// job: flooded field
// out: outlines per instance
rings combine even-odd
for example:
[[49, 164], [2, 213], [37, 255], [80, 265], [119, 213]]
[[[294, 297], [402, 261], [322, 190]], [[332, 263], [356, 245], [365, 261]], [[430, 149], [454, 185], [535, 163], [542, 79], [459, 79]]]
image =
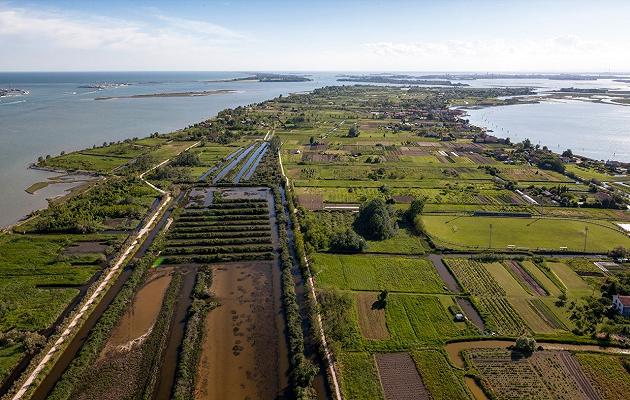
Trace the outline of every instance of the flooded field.
[[216, 309], [210, 311], [206, 319], [206, 329], [202, 343], [202, 352], [198, 372], [196, 398], [205, 400], [224, 399], [270, 399], [278, 397], [285, 389], [286, 381], [282, 373], [285, 369], [281, 363], [283, 348], [283, 333], [278, 331], [276, 320], [280, 304], [274, 289], [273, 262], [244, 262], [220, 264], [214, 267], [212, 289], [220, 304]]
[[142, 340], [148, 336], [158, 316], [162, 303], [162, 299], [171, 281], [171, 269], [161, 268], [152, 272], [146, 283], [138, 291], [132, 303], [118, 323], [100, 357], [105, 357], [111, 352], [128, 350], [142, 342]]

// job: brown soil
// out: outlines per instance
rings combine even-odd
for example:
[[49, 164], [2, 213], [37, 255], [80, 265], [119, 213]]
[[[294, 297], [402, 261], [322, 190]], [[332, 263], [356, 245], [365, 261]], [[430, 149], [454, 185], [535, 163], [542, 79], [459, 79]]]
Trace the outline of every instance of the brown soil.
[[530, 291], [538, 295], [542, 296], [546, 296], [547, 294], [546, 290], [539, 285], [518, 263], [517, 261], [511, 260], [506, 262], [506, 264], [517, 277], [521, 284], [530, 289]]
[[256, 263], [234, 263], [219, 265], [214, 269], [212, 288], [221, 305], [209, 313], [205, 321], [206, 329], [202, 343], [201, 356], [197, 378], [196, 399], [272, 399], [280, 394], [279, 363], [279, 343], [282, 333], [277, 331], [275, 311], [279, 305], [274, 305], [272, 266], [271, 262], [260, 262]]
[[378, 293], [359, 293], [357, 296], [357, 303], [360, 327], [362, 335], [366, 338], [380, 340], [389, 339], [390, 336], [386, 324], [385, 312], [384, 309], [374, 309], [373, 305], [377, 300]]
[[69, 247], [64, 250], [64, 254], [72, 255], [76, 254], [99, 253], [104, 253], [108, 246], [108, 245], [93, 241], [86, 242], [79, 242]]
[[118, 352], [123, 350], [127, 350], [141, 343], [143, 337], [149, 333], [155, 322], [160, 310], [162, 303], [162, 299], [170, 283], [172, 269], [168, 268], [161, 268], [152, 272], [146, 283], [138, 291], [135, 296], [131, 305], [126, 311], [111, 334], [107, 344], [101, 353], [101, 357], [109, 356], [113, 352]]
[[383, 389], [385, 400], [429, 400], [430, 396], [421, 379], [414, 362], [408, 353], [388, 353], [386, 354], [376, 354], [375, 356], [381, 383]]
[[322, 210], [324, 205], [323, 200], [323, 196], [314, 194], [299, 194], [298, 197], [298, 201], [301, 206], [306, 208], [306, 209], [314, 211], [315, 210]]

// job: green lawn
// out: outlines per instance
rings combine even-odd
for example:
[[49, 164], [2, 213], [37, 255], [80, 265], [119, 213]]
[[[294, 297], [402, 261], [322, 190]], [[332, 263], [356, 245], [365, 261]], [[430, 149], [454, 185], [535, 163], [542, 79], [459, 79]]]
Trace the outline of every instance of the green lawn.
[[563, 246], [573, 251], [580, 251], [584, 250], [585, 227], [589, 227], [586, 250], [590, 252], [605, 252], [617, 246], [630, 247], [630, 238], [614, 228], [612, 224], [606, 221], [593, 222], [561, 219], [509, 218], [487, 217], [468, 217], [424, 215], [423, 220], [427, 234], [438, 244], [444, 247], [458, 249], [488, 249], [490, 242], [490, 229], [488, 225], [492, 224], [492, 249], [506, 249], [508, 245], [526, 248], [531, 250], [542, 249], [558, 249]]
[[312, 256], [312, 262], [317, 284], [322, 287], [335, 287], [340, 289], [349, 290], [377, 291], [386, 289], [392, 292], [442, 293], [444, 284], [437, 274], [431, 263], [425, 259], [415, 258], [367, 255], [343, 255], [323, 254], [319, 253]]

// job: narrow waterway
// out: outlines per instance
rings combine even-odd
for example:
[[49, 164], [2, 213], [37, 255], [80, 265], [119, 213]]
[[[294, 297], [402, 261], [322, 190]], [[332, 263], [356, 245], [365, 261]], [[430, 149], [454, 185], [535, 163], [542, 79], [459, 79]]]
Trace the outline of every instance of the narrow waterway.
[[293, 264], [292, 272], [295, 288], [297, 300], [300, 307], [300, 312], [302, 319], [302, 329], [304, 333], [305, 349], [305, 356], [316, 365], [320, 366], [318, 372], [313, 381], [313, 386], [317, 393], [318, 399], [322, 400], [331, 398], [329, 387], [325, 373], [326, 367], [319, 356], [318, 347], [318, 343], [313, 339], [312, 328], [308, 311], [308, 293], [306, 289], [306, 285], [299, 266], [299, 262], [295, 248], [294, 234], [285, 190], [283, 186], [279, 185], [283, 207], [287, 218], [287, 235], [289, 242], [289, 248]]

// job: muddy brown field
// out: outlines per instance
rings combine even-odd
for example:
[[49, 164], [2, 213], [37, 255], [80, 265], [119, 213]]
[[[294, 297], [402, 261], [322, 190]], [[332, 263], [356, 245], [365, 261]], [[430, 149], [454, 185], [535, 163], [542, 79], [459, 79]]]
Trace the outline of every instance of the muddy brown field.
[[273, 287], [272, 262], [249, 262], [247, 263], [229, 263], [217, 265], [213, 270], [212, 290], [221, 305], [209, 312], [205, 322], [206, 329], [203, 337], [195, 398], [207, 400], [222, 399], [272, 399], [277, 397], [281, 390], [279, 371], [279, 339], [283, 334], [277, 330], [275, 310], [280, 306], [276, 302]]
[[118, 323], [101, 355], [102, 357], [107, 355], [110, 351], [119, 351], [128, 349], [142, 341], [148, 335], [156, 320], [162, 304], [162, 300], [167, 288], [171, 281], [171, 275], [172, 269], [168, 268], [160, 268], [152, 272], [146, 283], [138, 291], [134, 298], [133, 302]]
[[386, 400], [429, 400], [430, 396], [422, 381], [412, 358], [408, 353], [388, 353], [384, 354], [376, 354], [375, 356], [384, 396]]
[[357, 303], [360, 328], [363, 336], [368, 339], [384, 340], [390, 337], [386, 324], [385, 312], [384, 309], [377, 309], [373, 307], [374, 304], [377, 300], [377, 293], [359, 293], [357, 296]]

